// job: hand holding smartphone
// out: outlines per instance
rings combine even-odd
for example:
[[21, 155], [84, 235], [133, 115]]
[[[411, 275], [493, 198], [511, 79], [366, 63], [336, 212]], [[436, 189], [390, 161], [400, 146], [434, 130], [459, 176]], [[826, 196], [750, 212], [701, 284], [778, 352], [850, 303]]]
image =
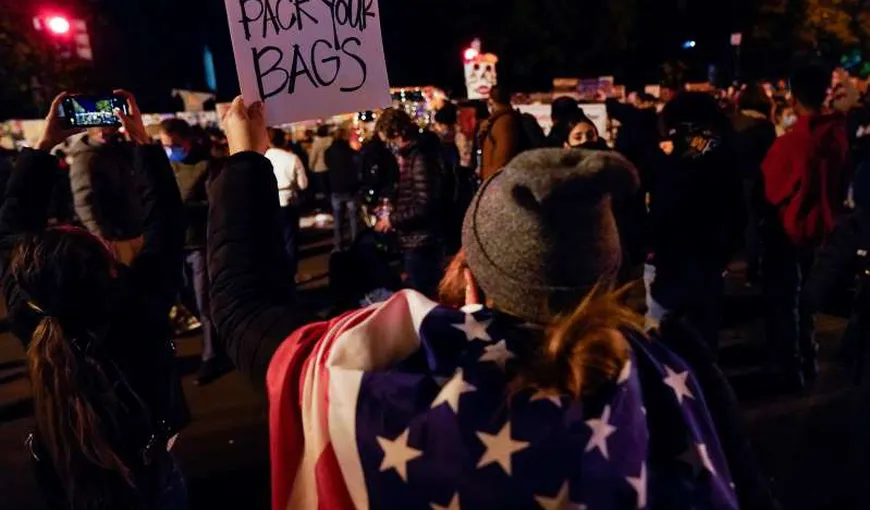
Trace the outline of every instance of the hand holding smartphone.
[[108, 94], [104, 95], [68, 95], [60, 102], [59, 115], [68, 129], [96, 127], [121, 127], [121, 121], [115, 112], [116, 108], [125, 114], [129, 114], [129, 108], [126, 98], [117, 94]]

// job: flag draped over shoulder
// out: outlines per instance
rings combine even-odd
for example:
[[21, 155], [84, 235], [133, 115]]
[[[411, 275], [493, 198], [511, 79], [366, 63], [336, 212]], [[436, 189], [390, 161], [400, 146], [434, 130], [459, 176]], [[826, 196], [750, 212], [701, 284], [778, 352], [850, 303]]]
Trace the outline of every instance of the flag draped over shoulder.
[[269, 390], [273, 509], [484, 509], [488, 508], [597, 509], [737, 509], [738, 505], [727, 465], [699, 387], [688, 366], [661, 344], [638, 336], [627, 336], [633, 352], [614, 385], [597, 398], [576, 402], [566, 396], [528, 390], [511, 394], [505, 387], [517, 363], [533, 349], [536, 332], [512, 319], [489, 310], [461, 311], [444, 308], [411, 291], [405, 291], [378, 305], [350, 313], [328, 323], [312, 324], [290, 335], [273, 358], [267, 380]]

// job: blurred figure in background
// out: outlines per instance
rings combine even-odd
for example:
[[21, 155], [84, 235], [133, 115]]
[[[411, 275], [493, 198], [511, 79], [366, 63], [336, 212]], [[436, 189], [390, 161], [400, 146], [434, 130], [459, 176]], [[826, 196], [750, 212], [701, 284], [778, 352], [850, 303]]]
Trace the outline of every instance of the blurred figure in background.
[[489, 101], [490, 117], [481, 124], [479, 133], [481, 154], [480, 167], [480, 178], [485, 180], [501, 169], [521, 151], [520, 142], [522, 126], [518, 115], [514, 110], [511, 103], [511, 94], [505, 87], [496, 86], [491, 89]]
[[143, 215], [141, 201], [133, 177], [133, 160], [132, 145], [125, 141], [116, 128], [92, 128], [71, 146], [69, 154], [72, 158], [70, 170], [70, 179], [76, 214], [83, 225], [92, 233], [107, 241], [117, 256], [126, 263], [132, 261], [141, 249]]
[[733, 130], [729, 121], [713, 97], [704, 93], [684, 92], [668, 103], [662, 113], [663, 136], [669, 141], [670, 152], [655, 163], [655, 175], [650, 193], [649, 218], [651, 257], [645, 275], [648, 291], [648, 318], [659, 323], [669, 314], [681, 318], [699, 332], [713, 355], [717, 352], [726, 267], [742, 242], [745, 217], [742, 196], [742, 185], [734, 150]]
[[294, 279], [298, 271], [299, 253], [300, 212], [299, 207], [300, 193], [308, 188], [308, 178], [300, 158], [286, 149], [286, 135], [282, 129], [269, 128], [270, 147], [265, 153], [265, 157], [271, 162], [278, 186], [279, 203], [281, 208], [283, 238], [285, 251], [290, 259], [290, 266]]
[[320, 203], [324, 204], [328, 202], [331, 191], [329, 185], [328, 166], [325, 157], [326, 150], [331, 146], [333, 141], [329, 131], [329, 127], [324, 124], [318, 127], [309, 152], [309, 162], [311, 170], [313, 173], [316, 186], [315, 191], [315, 199], [321, 201]]
[[333, 212], [334, 234], [334, 251], [342, 251], [348, 246], [344, 244], [343, 219], [346, 210], [350, 234], [351, 246], [359, 234], [359, 207], [357, 195], [359, 191], [360, 181], [360, 171], [357, 152], [350, 146], [348, 129], [340, 128], [335, 131], [334, 140], [325, 153], [324, 160], [328, 169], [330, 196], [330, 200]]
[[814, 261], [816, 251], [832, 231], [838, 218], [846, 212], [844, 204], [853, 172], [845, 115], [841, 111], [827, 112], [823, 108], [831, 82], [831, 70], [817, 63], [805, 63], [795, 70], [790, 80], [794, 109], [798, 116], [792, 130], [775, 141], [762, 164], [766, 198], [775, 210], [777, 219], [765, 228], [763, 267], [763, 282], [767, 319], [767, 336], [776, 353], [783, 383], [786, 390], [800, 390], [817, 375], [818, 369], [813, 317], [809, 308], [801, 297], [801, 292]]
[[552, 128], [547, 136], [547, 147], [559, 148], [563, 147], [567, 140], [570, 132], [570, 123], [576, 116], [578, 110], [582, 111], [579, 106], [576, 100], [570, 97], [559, 97], [552, 102], [551, 109]]
[[773, 104], [763, 87], [759, 83], [743, 89], [738, 98], [738, 110], [733, 120], [736, 136], [735, 140], [739, 169], [743, 178], [743, 189], [744, 203], [748, 216], [747, 226], [745, 234], [745, 246], [747, 265], [747, 284], [752, 285], [758, 283], [761, 260], [762, 227], [765, 220], [770, 220], [770, 212], [764, 197], [764, 185], [761, 166], [771, 146], [777, 138], [775, 126], [772, 121]]
[[209, 148], [195, 142], [196, 133], [187, 122], [179, 118], [162, 120], [160, 127], [160, 140], [168, 156], [180, 191], [185, 212], [186, 229], [184, 266], [185, 284], [182, 294], [182, 300], [186, 308], [196, 314], [202, 326], [203, 342], [202, 363], [197, 373], [195, 383], [202, 385], [208, 384], [222, 375], [229, 369], [226, 359], [222, 354], [211, 319], [211, 311], [207, 293], [208, 283], [207, 265], [205, 258], [208, 200], [206, 192], [206, 183], [210, 173], [220, 163], [211, 159]]

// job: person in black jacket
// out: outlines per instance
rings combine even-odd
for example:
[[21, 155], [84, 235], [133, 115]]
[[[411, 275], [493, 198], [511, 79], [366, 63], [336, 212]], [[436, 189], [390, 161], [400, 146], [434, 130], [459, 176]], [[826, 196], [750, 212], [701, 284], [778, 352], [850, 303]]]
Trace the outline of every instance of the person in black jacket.
[[442, 166], [437, 136], [421, 136], [419, 128], [403, 110], [391, 109], [384, 112], [378, 120], [376, 130], [379, 136], [392, 146], [397, 156], [400, 171], [395, 209], [389, 217], [381, 218], [375, 226], [375, 231], [384, 232], [394, 229], [398, 232], [401, 247], [404, 251], [405, 270], [408, 286], [428, 296], [434, 296], [441, 273], [444, 254], [442, 243]]
[[352, 243], [357, 238], [359, 229], [359, 205], [357, 199], [360, 182], [358, 159], [358, 153], [350, 146], [348, 130], [339, 127], [334, 134], [334, 140], [324, 154], [330, 185], [330, 198], [333, 211], [334, 223], [334, 250], [341, 251], [344, 247], [344, 238], [342, 230], [343, 214], [346, 210]]
[[58, 96], [52, 104], [43, 135], [35, 150], [24, 150], [8, 183], [7, 199], [0, 213], [0, 240], [3, 290], [12, 331], [26, 344], [37, 430], [29, 442], [37, 468], [37, 478], [53, 509], [154, 509], [187, 507], [185, 486], [170, 452], [176, 435], [190, 421], [175, 364], [168, 314], [179, 286], [184, 231], [181, 200], [162, 148], [150, 144], [133, 96], [123, 91], [114, 92], [128, 98], [129, 114], [118, 114], [134, 144], [134, 174], [144, 209], [144, 245], [128, 266], [118, 260], [104, 242], [83, 229], [68, 227], [46, 228], [51, 189], [49, 185], [56, 169], [56, 160], [46, 151], [68, 136], [57, 113], [65, 94]]
[[662, 112], [664, 135], [669, 139], [668, 154], [661, 153], [654, 165], [656, 172], [650, 192], [649, 223], [652, 256], [645, 275], [648, 286], [649, 318], [655, 321], [670, 313], [684, 316], [704, 337], [714, 354], [717, 350], [721, 305], [724, 294], [724, 270], [741, 241], [745, 214], [742, 203], [741, 180], [734, 155], [732, 130], [727, 118], [711, 96], [701, 93], [683, 93], [669, 103]]
[[208, 298], [208, 276], [205, 258], [206, 230], [208, 203], [206, 184], [208, 177], [221, 162], [211, 158], [209, 149], [196, 140], [196, 132], [185, 120], [177, 118], [163, 120], [160, 126], [160, 140], [169, 158], [181, 195], [185, 211], [186, 234], [183, 273], [185, 280], [182, 295], [182, 302], [187, 309], [196, 314], [202, 326], [203, 340], [202, 362], [195, 378], [196, 385], [206, 385], [225, 374], [230, 368], [220, 349], [211, 319]]
[[763, 180], [761, 166], [770, 148], [776, 139], [776, 130], [772, 121], [773, 105], [762, 86], [756, 84], [745, 89], [740, 95], [738, 101], [738, 111], [734, 117], [733, 124], [736, 132], [735, 145], [737, 150], [739, 170], [742, 174], [744, 202], [749, 216], [745, 235], [747, 266], [747, 283], [752, 284], [758, 281], [761, 253], [761, 238], [760, 231], [765, 218], [771, 214], [764, 198]]
[[[306, 364], [316, 352], [320, 337], [328, 328], [328, 323], [313, 323], [295, 304], [292, 292], [275, 275], [287, 271], [280, 233], [280, 215], [277, 203], [268, 199], [275, 194], [276, 187], [268, 161], [257, 152], [265, 149], [265, 124], [262, 104], [258, 103], [247, 109], [241, 98], [237, 98], [224, 121], [230, 141], [231, 156], [226, 166], [210, 185], [211, 202], [209, 216], [209, 267], [212, 275], [211, 300], [216, 323], [238, 368], [262, 392], [267, 384], [267, 374], [276, 399], [286, 394], [291, 401], [300, 389], [284, 372], [300, 369], [285, 366], [289, 358]], [[741, 507], [762, 510], [778, 508], [753, 458], [733, 392], [704, 345], [681, 324], [668, 319], [662, 325], [661, 340], [688, 362], [696, 375], [720, 438], [735, 484]], [[295, 444], [307, 441], [310, 436], [301, 434], [294, 440], [292, 431], [288, 430], [271, 430], [273, 437], [282, 437]], [[355, 356], [330, 365], [349, 363], [355, 366], [382, 362]], [[396, 327], [400, 328], [404, 310], [394, 306], [388, 313], [397, 319]], [[427, 398], [415, 392], [403, 391], [408, 398]], [[409, 370], [416, 362], [387, 370]], [[353, 344], [365, 345], [366, 339], [356, 335]], [[384, 335], [381, 330], [372, 330], [373, 334]], [[354, 370], [352, 377], [357, 377], [361, 370]], [[284, 404], [275, 400], [276, 409]], [[292, 418], [282, 425], [291, 426]]]

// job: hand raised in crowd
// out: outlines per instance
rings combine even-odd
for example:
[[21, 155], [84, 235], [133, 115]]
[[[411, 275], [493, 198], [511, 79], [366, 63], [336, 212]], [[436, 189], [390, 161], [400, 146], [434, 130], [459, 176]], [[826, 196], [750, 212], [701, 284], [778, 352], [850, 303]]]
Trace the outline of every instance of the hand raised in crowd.
[[68, 128], [61, 117], [59, 111], [61, 103], [69, 94], [66, 92], [62, 92], [53, 99], [50, 110], [46, 118], [43, 132], [35, 148], [39, 150], [43, 150], [48, 151], [71, 136], [84, 131], [82, 128]]
[[266, 129], [264, 106], [262, 102], [256, 102], [249, 106], [246, 106], [242, 97], [237, 96], [221, 120], [222, 127], [226, 134], [231, 156], [241, 152], [252, 151], [264, 154], [268, 147], [268, 135]]
[[115, 113], [120, 120], [129, 138], [133, 143], [142, 145], [150, 143], [151, 139], [147, 133], [142, 119], [142, 115], [135, 98], [131, 93], [121, 89], [113, 90], [114, 94], [124, 97], [127, 103], [128, 109], [126, 113], [116, 108]]

